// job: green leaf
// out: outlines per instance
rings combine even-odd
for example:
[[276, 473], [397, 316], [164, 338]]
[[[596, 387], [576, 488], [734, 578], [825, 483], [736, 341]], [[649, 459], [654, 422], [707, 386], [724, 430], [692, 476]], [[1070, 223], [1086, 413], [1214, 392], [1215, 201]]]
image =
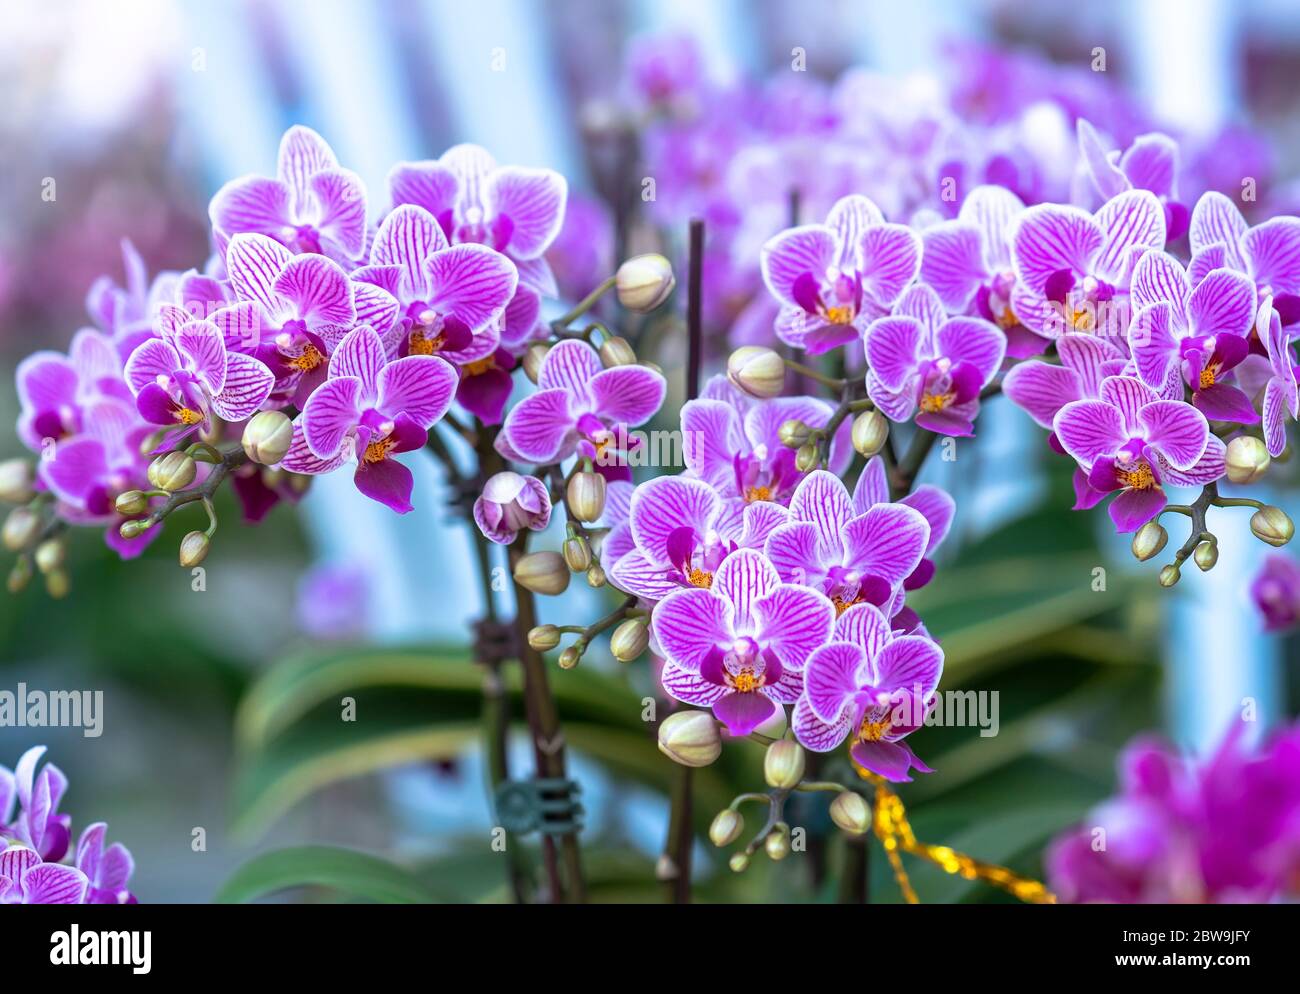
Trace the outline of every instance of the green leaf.
[[435, 898], [409, 872], [377, 857], [359, 851], [327, 846], [305, 846], [273, 851], [257, 856], [238, 869], [224, 885], [215, 898], [216, 903], [234, 904], [246, 903], [285, 889], [306, 886], [328, 887], [348, 897], [393, 904], [431, 903]]

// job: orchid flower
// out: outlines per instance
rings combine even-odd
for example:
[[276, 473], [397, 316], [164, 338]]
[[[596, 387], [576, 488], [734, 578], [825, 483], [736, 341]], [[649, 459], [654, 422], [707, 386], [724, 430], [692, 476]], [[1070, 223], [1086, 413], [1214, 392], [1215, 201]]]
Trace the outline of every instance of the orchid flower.
[[1124, 152], [1106, 151], [1096, 130], [1089, 121], [1081, 117], [1075, 122], [1081, 162], [1092, 185], [1104, 201], [1132, 189], [1148, 190], [1157, 196], [1164, 208], [1167, 240], [1174, 241], [1188, 231], [1189, 210], [1178, 198], [1177, 188], [1180, 168], [1180, 155], [1177, 143], [1167, 135], [1156, 132], [1139, 135]]
[[300, 408], [325, 378], [332, 349], [356, 324], [366, 324], [385, 335], [397, 320], [398, 303], [389, 293], [374, 285], [350, 280], [341, 266], [318, 254], [295, 255], [271, 238], [260, 234], [238, 234], [231, 239], [224, 259], [236, 302], [213, 312], [210, 319], [223, 331], [226, 348], [255, 355], [275, 374], [274, 393], [284, 395]]
[[830, 472], [815, 470], [802, 479], [790, 502], [789, 522], [776, 527], [767, 538], [765, 552], [784, 581], [805, 584], [829, 597], [839, 615], [858, 602], [877, 605], [891, 617], [902, 607], [903, 584], [921, 564], [930, 538], [930, 526], [921, 513], [906, 505], [883, 502], [858, 510], [843, 483]]
[[1012, 301], [1014, 311], [1027, 328], [1050, 339], [1072, 331], [1120, 337], [1127, 329], [1126, 296], [1134, 265], [1144, 252], [1164, 249], [1166, 238], [1164, 209], [1154, 194], [1145, 190], [1128, 190], [1109, 199], [1094, 214], [1066, 205], [1041, 204], [1028, 208], [1021, 217], [1011, 244], [1017, 281]]
[[1174, 400], [1183, 398], [1182, 382], [1192, 389], [1192, 402], [1208, 419], [1253, 424], [1260, 420], [1248, 396], [1231, 383], [1232, 371], [1250, 351], [1248, 338], [1256, 318], [1255, 288], [1247, 276], [1225, 268], [1210, 271], [1194, 288], [1180, 262], [1164, 252], [1149, 252], [1140, 259], [1134, 270], [1131, 297], [1135, 313], [1128, 337], [1137, 375], [1146, 384]]
[[802, 688], [801, 672], [809, 656], [830, 637], [834, 615], [832, 603], [821, 594], [804, 586], [782, 583], [774, 566], [757, 550], [741, 549], [728, 556], [719, 566], [710, 586], [676, 590], [659, 602], [652, 615], [652, 630], [666, 660], [661, 676], [664, 689], [677, 701], [711, 709], [732, 736], [745, 736], [773, 715], [779, 705], [795, 703]]
[[90, 882], [80, 869], [55, 862], [42, 861], [38, 853], [20, 844], [0, 850], [0, 904], [85, 904]]
[[802, 745], [817, 752], [831, 752], [852, 735], [850, 755], [861, 766], [893, 782], [910, 782], [909, 770], [934, 772], [917, 758], [903, 739], [923, 723], [943, 671], [943, 654], [937, 643], [918, 635], [895, 636], [886, 617], [872, 604], [858, 603], [837, 617], [831, 639], [809, 656], [804, 673], [804, 689], [791, 716], [791, 728]]
[[127, 359], [125, 378], [135, 395], [138, 413], [149, 423], [183, 429], [172, 441], [210, 427], [213, 415], [228, 423], [238, 423], [256, 412], [270, 395], [275, 376], [260, 360], [244, 354], [227, 350], [221, 330], [210, 321], [188, 321], [177, 329], [164, 328], [164, 337], [145, 340]]
[[[67, 853], [70, 838], [71, 816], [58, 813], [58, 806], [67, 789], [68, 779], [57, 766], [49, 762], [37, 772], [37, 767], [46, 751], [45, 746], [36, 746], [27, 750], [20, 758], [12, 772], [0, 765], [0, 836], [6, 836], [31, 849], [44, 861], [57, 862]], [[18, 805], [16, 818], [13, 811], [15, 799]]]
[[1268, 632], [1286, 631], [1300, 624], [1300, 562], [1292, 556], [1282, 553], [1272, 553], [1265, 558], [1264, 564], [1251, 583], [1249, 592], [1252, 601], [1264, 622], [1264, 630]]
[[359, 326], [342, 339], [330, 360], [329, 379], [312, 394], [300, 419], [302, 439], [308, 452], [293, 447], [282, 464], [289, 471], [308, 473], [326, 472], [352, 457], [358, 461], [353, 480], [360, 492], [402, 514], [414, 510], [410, 500], [413, 479], [410, 471], [392, 456], [424, 447], [428, 429], [446, 413], [452, 401], [456, 380], [455, 368], [438, 356], [408, 356], [388, 362], [379, 334], [367, 326]]
[[481, 533], [492, 542], [503, 545], [511, 544], [520, 530], [542, 531], [550, 521], [552, 506], [549, 492], [544, 482], [536, 477], [506, 471], [495, 474], [486, 481], [481, 494], [473, 505], [473, 517]]
[[643, 424], [660, 409], [666, 390], [666, 381], [659, 372], [636, 364], [603, 369], [597, 351], [584, 341], [572, 339], [559, 342], [547, 352], [538, 373], [538, 391], [524, 398], [507, 415], [501, 433], [521, 461], [548, 465], [577, 454], [595, 461], [598, 468], [609, 464], [627, 443], [626, 430]]
[[1300, 218], [1285, 216], [1273, 217], [1250, 228], [1237, 205], [1218, 191], [1208, 191], [1196, 202], [1189, 225], [1188, 237], [1193, 256], [1188, 270], [1194, 283], [1211, 270], [1226, 267], [1246, 274], [1254, 282], [1260, 301], [1271, 296], [1285, 327], [1300, 320]]
[[764, 283], [782, 306], [775, 330], [786, 343], [815, 355], [858, 339], [872, 319], [885, 314], [920, 271], [922, 246], [919, 236], [904, 225], [886, 223], [880, 209], [868, 198], [856, 195], [840, 199], [831, 210], [824, 224], [797, 226], [774, 237], [763, 248], [760, 261]]
[[1006, 340], [997, 327], [981, 318], [947, 317], [935, 292], [921, 284], [904, 294], [891, 316], [879, 318], [866, 331], [866, 351], [870, 369], [867, 376], [868, 395], [888, 418], [899, 423], [914, 418], [919, 427], [950, 436], [972, 436], [973, 422], [979, 408], [979, 395], [999, 370], [1006, 352]]
[[[1300, 365], [1295, 360], [1287, 332], [1283, 328], [1280, 315], [1272, 305], [1271, 299], [1266, 298], [1259, 311], [1256, 326], [1264, 343], [1268, 363], [1267, 370], [1268, 376], [1263, 392], [1262, 413], [1264, 441], [1271, 457], [1280, 456], [1286, 447], [1285, 419], [1288, 414], [1292, 420], [1300, 419]], [[1268, 327], [1259, 330], [1265, 321]]]
[[366, 234], [366, 191], [358, 175], [340, 167], [331, 148], [318, 133], [304, 126], [296, 125], [285, 131], [280, 144], [276, 179], [247, 176], [227, 182], [210, 201], [209, 215], [219, 246], [235, 234], [256, 233], [272, 238], [292, 251], [322, 254], [344, 265], [363, 257]]
[[52, 350], [37, 351], [18, 364], [16, 379], [20, 411], [17, 428], [20, 439], [34, 451], [41, 451], [49, 440], [57, 441], [77, 435], [89, 425], [87, 408], [100, 402], [116, 400], [133, 403], [133, 396], [123, 379], [122, 364], [112, 341], [104, 335], [92, 329], [81, 329], [74, 337], [67, 356]]
[[1164, 399], [1138, 379], [1113, 375], [1102, 382], [1099, 400], [1079, 400], [1065, 405], [1055, 416], [1054, 431], [1064, 449], [1087, 471], [1090, 487], [1103, 493], [1120, 492], [1108, 509], [1118, 532], [1132, 532], [1157, 516], [1166, 505], [1163, 481], [1182, 484], [1210, 482], [1223, 474], [1223, 443], [1211, 449], [1209, 429], [1204, 415], [1186, 403]]
[[789, 517], [785, 508], [768, 501], [747, 504], [740, 518], [724, 521], [724, 500], [707, 482], [684, 476], [661, 476], [638, 486], [632, 494], [628, 518], [633, 548], [625, 551], [611, 567], [610, 576], [616, 586], [649, 601], [657, 601], [683, 587], [710, 588], [717, 570], [728, 555], [740, 548], [761, 549], [770, 532]]

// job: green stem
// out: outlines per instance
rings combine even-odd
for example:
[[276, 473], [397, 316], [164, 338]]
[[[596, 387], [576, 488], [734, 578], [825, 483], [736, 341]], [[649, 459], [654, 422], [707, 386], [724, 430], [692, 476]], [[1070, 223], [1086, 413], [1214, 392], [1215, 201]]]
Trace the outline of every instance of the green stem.
[[558, 332], [568, 329], [570, 325], [594, 306], [602, 296], [616, 285], [616, 275], [610, 275], [571, 310], [551, 323], [552, 329]]

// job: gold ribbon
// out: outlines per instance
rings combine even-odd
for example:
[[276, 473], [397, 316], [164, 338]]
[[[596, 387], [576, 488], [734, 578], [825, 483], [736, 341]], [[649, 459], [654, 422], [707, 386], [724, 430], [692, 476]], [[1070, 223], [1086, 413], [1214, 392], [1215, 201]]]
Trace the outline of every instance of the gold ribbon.
[[900, 853], [905, 852], [931, 862], [946, 873], [957, 875], [969, 880], [980, 880], [1005, 891], [1027, 903], [1054, 904], [1057, 899], [1042, 883], [1019, 875], [1004, 867], [984, 862], [946, 846], [931, 845], [918, 842], [909, 823], [901, 798], [889, 788], [885, 779], [854, 763], [859, 776], [875, 786], [873, 830], [883, 847], [905, 901], [910, 904], [920, 903], [902, 862]]

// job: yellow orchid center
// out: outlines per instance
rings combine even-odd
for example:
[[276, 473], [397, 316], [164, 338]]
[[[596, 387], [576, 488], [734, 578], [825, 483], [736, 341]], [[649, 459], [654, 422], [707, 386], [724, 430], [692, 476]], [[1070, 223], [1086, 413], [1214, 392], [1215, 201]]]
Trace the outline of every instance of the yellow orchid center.
[[826, 314], [826, 318], [831, 324], [840, 325], [847, 325], [853, 322], [854, 316], [854, 309], [849, 306], [834, 306], [827, 309]]
[[831, 600], [836, 612], [836, 617], [840, 616], [851, 607], [855, 605], [863, 602], [863, 598], [858, 596], [848, 600], [838, 596], [833, 596]]
[[1020, 320], [1009, 303], [996, 312], [995, 319], [998, 326], [1004, 331], [1009, 330], [1020, 324]]
[[1123, 486], [1138, 490], [1150, 490], [1156, 486], [1154, 475], [1149, 465], [1144, 462], [1129, 470], [1116, 470], [1116, 476]]
[[689, 583], [694, 586], [707, 589], [711, 588], [713, 580], [713, 574], [697, 567], [692, 567], [687, 578]]
[[1215, 385], [1217, 369], [1216, 365], [1207, 365], [1201, 372], [1199, 378], [1199, 389], [1203, 390]]
[[881, 740], [890, 728], [889, 720], [873, 721], [864, 718], [859, 731], [859, 738], [865, 742], [876, 742]]
[[1095, 321], [1093, 312], [1091, 308], [1085, 308], [1083, 309], [1076, 309], [1072, 312], [1071, 325], [1075, 330], [1086, 331], [1092, 331], [1094, 327]]
[[175, 415], [176, 420], [181, 424], [189, 426], [200, 423], [203, 419], [202, 413], [186, 407], [177, 411]]
[[488, 371], [496, 368], [496, 363], [495, 356], [489, 356], [483, 359], [468, 363], [463, 368], [467, 375], [473, 376], [482, 374]]
[[364, 462], [371, 464], [381, 462], [387, 458], [396, 445], [396, 440], [389, 436], [368, 443], [363, 456]]
[[409, 337], [408, 346], [408, 354], [415, 355], [432, 355], [440, 351], [444, 342], [441, 335], [430, 337], [426, 336], [422, 331], [412, 331]]
[[954, 399], [954, 393], [945, 393], [933, 394], [927, 393], [921, 398], [919, 406], [922, 411], [928, 413], [936, 413], [942, 411], [951, 404]]
[[303, 372], [308, 372], [314, 370], [324, 361], [324, 357], [318, 349], [312, 344], [307, 344], [299, 355], [289, 360], [288, 365], [294, 369]]
[[752, 669], [746, 667], [737, 674], [729, 674], [729, 681], [735, 691], [742, 693], [752, 692], [763, 685], [763, 677], [755, 675]]
[[770, 501], [774, 498], [769, 487], [765, 486], [751, 486], [744, 489], [744, 498], [747, 503], [752, 503], [760, 501]]

